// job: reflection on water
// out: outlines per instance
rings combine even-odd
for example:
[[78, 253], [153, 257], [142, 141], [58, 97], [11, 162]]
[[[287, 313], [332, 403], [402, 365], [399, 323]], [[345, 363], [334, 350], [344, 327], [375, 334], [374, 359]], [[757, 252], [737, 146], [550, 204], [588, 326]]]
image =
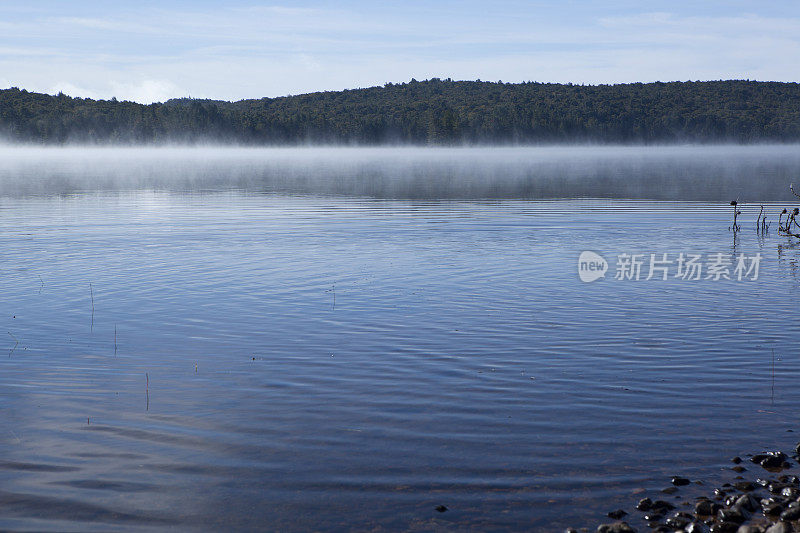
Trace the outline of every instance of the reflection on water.
[[[132, 192], [0, 200], [0, 348], [0, 529], [74, 530], [249, 529], [354, 529], [527, 528], [544, 531], [598, 523], [609, 510], [629, 505], [639, 490], [658, 491], [677, 473], [696, 479], [717, 476], [730, 456], [764, 447], [789, 447], [800, 393], [796, 386], [798, 324], [794, 317], [798, 289], [796, 244], [773, 233], [761, 239], [747, 226], [757, 213], [745, 207], [742, 231], [734, 247], [727, 206], [639, 201], [398, 201], [241, 193], [187, 194]], [[620, 253], [761, 253], [764, 257], [758, 281], [598, 281], [587, 285], [577, 280], [577, 256], [587, 248], [611, 258]], [[775, 348], [774, 395], [769, 361]]]

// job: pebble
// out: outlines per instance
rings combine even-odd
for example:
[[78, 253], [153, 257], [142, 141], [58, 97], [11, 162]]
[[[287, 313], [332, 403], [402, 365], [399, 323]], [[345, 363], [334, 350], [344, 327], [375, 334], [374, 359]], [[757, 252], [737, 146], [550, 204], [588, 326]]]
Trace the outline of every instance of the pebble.
[[789, 521], [793, 521], [800, 520], [800, 507], [794, 507], [787, 509], [783, 512], [780, 515], [781, 520]]
[[730, 522], [738, 524], [742, 524], [749, 516], [749, 513], [747, 513], [741, 509], [736, 507], [732, 507], [725, 509], [720, 509], [717, 515], [719, 519], [723, 522]]
[[629, 525], [625, 522], [616, 522], [612, 524], [606, 524], [600, 525], [597, 529], [597, 533], [636, 533], [636, 530]]
[[700, 500], [695, 506], [695, 511], [697, 515], [706, 516], [711, 516], [716, 514], [720, 508], [720, 505], [716, 503], [709, 500]]
[[683, 528], [684, 533], [707, 533], [708, 529], [704, 524], [697, 522], [693, 522]]
[[439, 505], [435, 507], [435, 510], [441, 513], [445, 512], [449, 509], [445, 506], [443, 505]]
[[773, 503], [769, 503], [763, 506], [763, 512], [765, 516], [770, 516], [775, 517], [780, 515], [784, 511], [784, 507], [779, 503], [775, 502]]
[[779, 521], [774, 524], [768, 528], [767, 528], [765, 533], [791, 533], [793, 530], [792, 526], [787, 522]]
[[739, 524], [727, 522], [717, 522], [712, 525], [710, 529], [711, 533], [737, 533], [739, 528]]
[[657, 500], [653, 502], [652, 507], [653, 510], [659, 512], [664, 513], [669, 511], [675, 509], [674, 505], [668, 502], [661, 500]]
[[652, 500], [649, 498], [642, 498], [638, 503], [636, 509], [642, 511], [647, 511], [651, 509], [653, 504]]
[[[776, 477], [760, 478], [752, 481], [740, 475], [714, 489], [712, 495], [698, 497], [693, 504], [685, 500], [687, 495], [678, 498], [684, 507], [694, 512], [678, 511], [670, 514], [676, 508], [672, 503], [662, 500], [652, 500], [646, 497], [639, 500], [635, 508], [644, 513], [643, 520], [648, 523], [653, 533], [793, 533], [795, 524], [800, 532], [800, 477], [793, 475], [775, 473]], [[769, 471], [776, 472], [794, 466], [782, 451], [767, 451], [745, 457]], [[621, 508], [607, 513], [616, 523], [599, 525], [597, 533], [628, 533], [636, 531], [627, 523], [620, 521], [628, 513]], [[675, 494], [678, 488], [692, 483], [687, 477], [675, 476], [670, 479], [672, 485], [660, 491], [665, 494]], [[740, 465], [743, 461], [742, 457], [736, 456], [730, 460], [736, 465], [730, 468], [739, 475], [748, 469]], [[796, 458], [800, 463], [800, 442], [795, 448]], [[565, 533], [577, 533], [571, 529]]]
[[783, 452], [777, 451], [759, 453], [751, 457], [751, 462], [761, 465], [764, 469], [778, 469], [788, 467], [787, 457]]
[[763, 528], [753, 525], [741, 525], [737, 531], [737, 533], [763, 533]]
[[749, 492], [755, 490], [755, 486], [752, 482], [746, 481], [742, 481], [734, 483], [734, 488], [739, 491], [745, 492]]

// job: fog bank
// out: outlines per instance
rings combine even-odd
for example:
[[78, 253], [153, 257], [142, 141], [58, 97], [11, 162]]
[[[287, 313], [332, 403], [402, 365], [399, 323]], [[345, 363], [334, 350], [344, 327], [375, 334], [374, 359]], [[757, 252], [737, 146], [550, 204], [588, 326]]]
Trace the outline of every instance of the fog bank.
[[800, 176], [800, 145], [722, 146], [689, 146], [651, 147], [600, 147], [404, 148], [233, 148], [227, 147], [123, 148], [74, 147], [58, 148], [0, 146], [0, 196], [11, 196], [147, 189], [183, 191], [241, 189], [257, 191], [366, 196], [380, 198], [443, 199], [494, 198], [572, 198], [579, 197], [722, 201], [738, 198], [745, 202], [790, 200], [789, 184]]

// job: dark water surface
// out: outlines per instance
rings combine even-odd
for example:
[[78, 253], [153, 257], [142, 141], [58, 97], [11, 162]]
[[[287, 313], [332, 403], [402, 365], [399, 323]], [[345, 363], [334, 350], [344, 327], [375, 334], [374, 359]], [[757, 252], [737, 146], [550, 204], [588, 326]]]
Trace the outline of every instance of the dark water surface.
[[[793, 446], [798, 435], [799, 247], [775, 231], [761, 239], [752, 228], [758, 208], [745, 205], [743, 230], [734, 243], [728, 206], [686, 202], [611, 200], [414, 201], [241, 192], [182, 193], [132, 191], [0, 199], [0, 530], [256, 530], [378, 530], [505, 529], [558, 530], [570, 525], [595, 527], [609, 510], [631, 506], [642, 495], [657, 495], [675, 473], [713, 483], [731, 479], [729, 458], [741, 453]], [[620, 253], [763, 254], [758, 281], [614, 280], [612, 269], [603, 281], [581, 283], [576, 258], [585, 249], [613, 259]]]

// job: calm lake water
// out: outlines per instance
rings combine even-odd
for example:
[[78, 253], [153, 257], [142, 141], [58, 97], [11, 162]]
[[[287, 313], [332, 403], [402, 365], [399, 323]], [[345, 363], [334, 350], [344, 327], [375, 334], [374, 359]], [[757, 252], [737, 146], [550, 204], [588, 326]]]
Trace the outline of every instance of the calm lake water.
[[[800, 244], [777, 234], [777, 212], [792, 204], [788, 176], [796, 164], [796, 147], [767, 148], [773, 156], [751, 154], [749, 179], [718, 153], [718, 171], [692, 177], [718, 184], [682, 199], [571, 198], [571, 184], [547, 198], [458, 198], [458, 181], [449, 181], [440, 199], [286, 191], [288, 182], [225, 183], [224, 172], [192, 189], [185, 175], [172, 188], [153, 163], [130, 180], [98, 182], [97, 154], [82, 162], [78, 151], [43, 168], [42, 157], [0, 163], [0, 530], [558, 530], [568, 526], [595, 528], [611, 509], [630, 508], [643, 496], [659, 496], [673, 474], [702, 480], [709, 486], [732, 479], [730, 456], [775, 448], [789, 449], [798, 440]], [[762, 255], [758, 280], [614, 280], [618, 253]], [[754, 227], [759, 205], [747, 203], [742, 210], [742, 232], [730, 232], [731, 207], [706, 193], [730, 199], [763, 182], [772, 231], [760, 237]], [[578, 255], [589, 249], [610, 261], [605, 279], [583, 284], [578, 278]], [[539, 178], [518, 174], [533, 192]], [[637, 163], [635, 175], [646, 185], [646, 168]], [[481, 180], [481, 190], [510, 191]], [[123, 178], [134, 157], [113, 171]], [[654, 172], [668, 182], [663, 160]], [[301, 187], [313, 190], [319, 170]]]

